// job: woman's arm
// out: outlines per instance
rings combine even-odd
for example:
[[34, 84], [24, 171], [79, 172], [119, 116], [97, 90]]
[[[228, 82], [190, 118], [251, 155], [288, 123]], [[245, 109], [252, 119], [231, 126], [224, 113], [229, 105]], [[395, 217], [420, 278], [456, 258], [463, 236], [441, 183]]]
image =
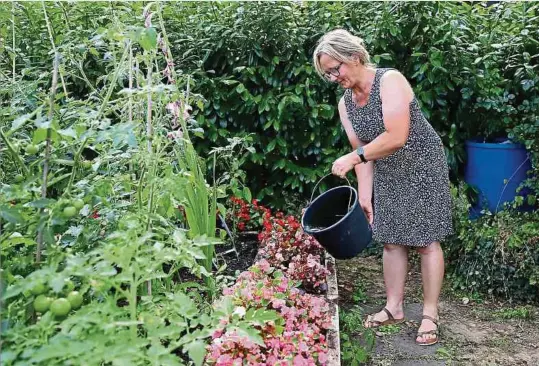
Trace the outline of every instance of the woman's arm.
[[364, 155], [367, 160], [375, 160], [389, 156], [404, 146], [408, 138], [410, 122], [410, 103], [413, 99], [413, 92], [406, 78], [398, 71], [390, 70], [382, 77], [380, 93], [382, 102], [382, 109], [385, 131], [364, 147]]
[[[358, 181], [358, 191], [360, 203], [371, 203], [373, 187], [373, 162], [367, 162], [369, 163], [355, 165], [355, 171]], [[346, 132], [349, 141], [355, 152], [358, 146], [365, 146], [365, 142], [359, 140], [348, 117], [344, 101], [344, 98], [341, 98], [338, 108], [341, 122]]]
[[[413, 98], [413, 92], [409, 84], [403, 75], [396, 71], [390, 70], [381, 78], [381, 89], [382, 109], [385, 131], [369, 143], [364, 145], [364, 158], [369, 161], [380, 159], [390, 155], [404, 146], [408, 138], [410, 122], [410, 109], [409, 105]], [[333, 174], [343, 177], [349, 171], [358, 165], [361, 161], [355, 150], [341, 157], [334, 162], [332, 169]]]

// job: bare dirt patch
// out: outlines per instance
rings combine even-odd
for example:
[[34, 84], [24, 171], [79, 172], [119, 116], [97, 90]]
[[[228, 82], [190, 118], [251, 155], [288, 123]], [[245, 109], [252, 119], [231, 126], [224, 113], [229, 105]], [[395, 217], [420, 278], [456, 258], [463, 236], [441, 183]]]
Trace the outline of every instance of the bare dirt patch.
[[[405, 293], [405, 314], [407, 321], [403, 324], [376, 333], [376, 343], [369, 365], [522, 365], [539, 366], [539, 307], [521, 304], [511, 305], [499, 301], [471, 300], [458, 297], [450, 290], [444, 289], [441, 298], [440, 306], [441, 328], [441, 340], [437, 345], [426, 347], [415, 345], [415, 335], [421, 319], [422, 310], [421, 299], [421, 279], [419, 264], [416, 257], [411, 263]], [[382, 265], [381, 259], [376, 256], [367, 256], [344, 261], [337, 261], [337, 269], [339, 292], [339, 304], [344, 311], [360, 308], [362, 312], [367, 313], [380, 310], [385, 303], [385, 292], [383, 284]]]

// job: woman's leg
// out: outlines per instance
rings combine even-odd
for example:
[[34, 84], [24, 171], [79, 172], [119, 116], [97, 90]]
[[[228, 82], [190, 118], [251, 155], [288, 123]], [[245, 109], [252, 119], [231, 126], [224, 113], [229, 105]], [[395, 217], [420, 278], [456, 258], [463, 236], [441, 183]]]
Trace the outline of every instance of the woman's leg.
[[[383, 268], [387, 299], [386, 302], [386, 309], [396, 318], [404, 318], [403, 307], [404, 289], [408, 268], [408, 249], [406, 246], [391, 244], [385, 244], [383, 254]], [[376, 314], [371, 320], [384, 321], [388, 319], [388, 315], [383, 311]], [[365, 324], [366, 328], [370, 326], [367, 321]]]
[[[438, 318], [438, 301], [441, 290], [444, 274], [444, 263], [443, 252], [439, 242], [434, 242], [426, 247], [416, 248], [421, 256], [421, 266], [423, 286], [424, 297], [423, 314], [434, 318]], [[431, 321], [423, 318], [419, 331], [427, 331], [436, 329], [436, 325]], [[426, 334], [417, 338], [417, 342], [425, 342], [436, 336], [432, 334]]]

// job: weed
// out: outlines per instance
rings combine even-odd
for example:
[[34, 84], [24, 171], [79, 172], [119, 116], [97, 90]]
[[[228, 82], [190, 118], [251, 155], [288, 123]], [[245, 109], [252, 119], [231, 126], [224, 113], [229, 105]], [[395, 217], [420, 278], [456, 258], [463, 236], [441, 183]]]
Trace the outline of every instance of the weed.
[[439, 359], [447, 360], [451, 360], [454, 356], [454, 348], [452, 347], [441, 347], [436, 350], [436, 354]]
[[356, 286], [352, 296], [353, 299], [355, 303], [359, 302], [364, 303], [367, 301], [368, 297], [365, 290], [365, 286], [363, 282], [359, 282]]
[[495, 311], [493, 314], [494, 317], [500, 319], [531, 319], [532, 315], [529, 308], [524, 306], [521, 306], [513, 308], [505, 308]]
[[383, 335], [390, 335], [395, 334], [399, 332], [401, 328], [399, 325], [395, 324], [388, 324], [390, 325], [385, 325], [378, 327], [378, 329], [377, 333], [381, 333]]
[[363, 324], [363, 313], [360, 307], [356, 307], [342, 313], [340, 318], [341, 326], [341, 358], [344, 364], [354, 366], [363, 364], [369, 360], [373, 348], [375, 340], [373, 331], [370, 329], [366, 329]]

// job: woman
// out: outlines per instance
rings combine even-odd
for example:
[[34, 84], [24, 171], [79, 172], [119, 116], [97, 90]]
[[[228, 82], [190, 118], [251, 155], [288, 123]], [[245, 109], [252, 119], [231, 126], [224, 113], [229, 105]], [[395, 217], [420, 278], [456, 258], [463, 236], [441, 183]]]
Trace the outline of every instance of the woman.
[[[338, 83], [346, 90], [338, 105], [341, 121], [354, 151], [339, 158], [333, 164], [332, 173], [343, 178], [353, 168], [358, 178], [358, 190], [360, 204], [372, 225], [375, 240], [384, 243], [383, 258], [383, 268], [387, 299], [386, 305], [382, 311], [368, 316], [364, 325], [371, 328], [404, 321], [403, 304], [404, 289], [408, 263], [408, 248], [415, 248], [420, 253], [424, 296], [423, 317], [416, 340], [419, 345], [430, 345], [438, 342], [438, 301], [444, 274], [444, 261], [440, 241], [452, 232], [451, 201], [447, 164], [441, 140], [424, 116], [409, 84], [404, 76], [396, 70], [375, 68], [370, 62], [370, 58], [361, 39], [344, 30], [333, 30], [320, 39], [313, 56], [316, 71], [331, 82]], [[374, 192], [374, 209], [372, 204]]]

